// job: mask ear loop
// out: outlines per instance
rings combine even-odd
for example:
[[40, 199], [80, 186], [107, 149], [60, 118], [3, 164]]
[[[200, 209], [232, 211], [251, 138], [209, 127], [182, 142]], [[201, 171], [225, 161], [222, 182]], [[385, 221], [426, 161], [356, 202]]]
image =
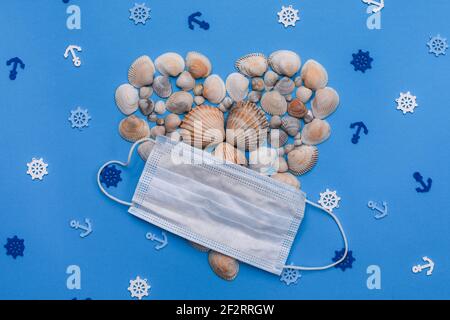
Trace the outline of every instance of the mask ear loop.
[[347, 256], [348, 252], [348, 242], [345, 233], [341, 224], [339, 220], [333, 213], [321, 206], [311, 201], [306, 199], [306, 203], [307, 203], [326, 212], [334, 220], [338, 227], [343, 239], [345, 248], [344, 255], [337, 261], [328, 265], [317, 267], [309, 267], [290, 265], [286, 265], [282, 268], [288, 269], [292, 269], [310, 271], [315, 271], [328, 269], [333, 267], [339, 264], [345, 260]]
[[108, 193], [104, 188], [100, 180], [101, 172], [108, 166], [112, 164], [117, 164], [123, 167], [128, 167], [129, 165], [135, 148], [140, 144], [147, 141], [155, 141], [149, 138], [144, 138], [135, 142], [131, 147], [128, 156], [128, 158], [127, 162], [123, 162], [118, 160], [113, 160], [109, 161], [102, 165], [98, 171], [97, 176], [97, 182], [100, 189], [107, 197], [114, 201], [126, 206], [132, 206], [131, 202], [124, 201]]

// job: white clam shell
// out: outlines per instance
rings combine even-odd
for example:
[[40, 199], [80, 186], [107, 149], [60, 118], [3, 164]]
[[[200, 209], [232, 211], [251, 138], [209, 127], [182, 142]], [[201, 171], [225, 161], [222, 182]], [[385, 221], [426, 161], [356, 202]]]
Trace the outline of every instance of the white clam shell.
[[172, 114], [170, 114], [166, 116], [164, 124], [166, 129], [166, 133], [170, 133], [174, 131], [178, 128], [181, 123], [181, 121], [180, 117], [176, 114], [170, 113]]
[[295, 136], [299, 131], [301, 127], [301, 123], [300, 123], [299, 119], [296, 118], [289, 115], [285, 115], [281, 120], [281, 128], [285, 131], [291, 136]]
[[306, 145], [302, 145], [295, 148], [287, 154], [289, 171], [295, 175], [300, 175], [304, 174], [312, 169], [316, 164], [318, 160], [318, 151], [317, 147], [313, 146]]
[[115, 96], [115, 101], [119, 109], [123, 114], [128, 115], [132, 114], [137, 110], [139, 102], [139, 93], [136, 88], [129, 84], [122, 84], [116, 89]]
[[314, 98], [312, 102], [312, 111], [315, 118], [322, 119], [326, 118], [336, 110], [339, 104], [339, 95], [334, 89], [329, 87], [325, 87], [325, 88], [317, 90]]
[[183, 71], [185, 67], [185, 63], [183, 57], [176, 53], [172, 52], [168, 52], [161, 55], [155, 60], [155, 65], [157, 70], [163, 75], [176, 77]]
[[279, 75], [273, 71], [271, 70], [270, 70], [266, 72], [264, 76], [264, 83], [266, 86], [271, 88], [274, 87], [279, 78]]
[[162, 76], [160, 75], [155, 78], [153, 83], [153, 87], [154, 91], [158, 96], [162, 98], [166, 98], [170, 96], [172, 93], [172, 86], [170, 82], [170, 80], [168, 76]]
[[290, 94], [294, 91], [295, 87], [295, 83], [291, 79], [287, 77], [283, 77], [275, 84], [274, 89], [275, 90], [277, 90], [281, 95], [285, 96]]
[[301, 138], [303, 143], [309, 145], [316, 145], [321, 143], [328, 139], [331, 133], [331, 128], [327, 121], [316, 118], [309, 123], [305, 125], [301, 133]]
[[288, 50], [279, 50], [272, 53], [269, 57], [269, 64], [273, 70], [278, 74], [286, 76], [291, 77], [299, 71], [301, 66], [301, 61], [300, 56], [296, 53], [292, 51]]
[[301, 76], [304, 83], [304, 86], [310, 89], [315, 91], [322, 88], [325, 88], [328, 82], [328, 75], [326, 70], [321, 64], [314, 60], [308, 60], [303, 67], [301, 72]]
[[285, 173], [278, 173], [271, 176], [271, 178], [275, 179], [276, 180], [292, 186], [297, 189], [300, 189], [301, 185], [300, 182], [295, 176], [288, 172], [283, 172]]
[[226, 82], [226, 89], [228, 93], [229, 96], [236, 102], [244, 100], [247, 97], [249, 89], [248, 90], [249, 85], [249, 81], [246, 77], [239, 73], [232, 73], [227, 77]]
[[193, 52], [188, 52], [187, 56], [186, 57], [186, 67], [187, 71], [189, 71], [195, 79], [202, 78], [204, 78], [210, 75], [212, 68], [212, 66], [210, 60], [204, 55], [200, 53], [192, 51]]
[[296, 97], [300, 99], [302, 103], [307, 103], [310, 99], [313, 93], [314, 92], [310, 89], [303, 86], [300, 86], [296, 91]]
[[261, 105], [263, 109], [263, 110], [272, 115], [281, 115], [287, 112], [287, 103], [285, 98], [277, 91], [270, 91], [264, 93], [261, 99]]
[[161, 115], [162, 113], [163, 115], [166, 111], [166, 105], [164, 101], [160, 100], [156, 102], [154, 108], [154, 112]]
[[147, 56], [141, 56], [134, 61], [130, 67], [128, 73], [128, 80], [130, 84], [137, 88], [141, 88], [141, 87], [150, 85], [152, 84], [155, 70], [155, 67], [152, 60]]
[[250, 77], [257, 77], [261, 76], [265, 73], [268, 68], [268, 64], [267, 59], [264, 54], [258, 53], [252, 53], [238, 59], [235, 64], [236, 69], [243, 74]]
[[176, 81], [176, 85], [183, 90], [188, 91], [192, 90], [194, 88], [195, 84], [195, 80], [189, 72], [185, 71], [179, 75], [179, 76]]
[[146, 87], [141, 87], [139, 90], [139, 95], [140, 99], [146, 99], [150, 97], [153, 93], [153, 88], [150, 86], [144, 86]]
[[178, 91], [171, 95], [167, 101], [166, 102], [166, 109], [173, 113], [180, 114], [182, 114], [191, 110], [193, 102], [193, 97], [190, 93], [183, 91]]
[[262, 146], [257, 149], [249, 153], [249, 168], [260, 173], [260, 174], [269, 176], [277, 173], [279, 166], [279, 156], [277, 150], [275, 149], [264, 146]]
[[205, 80], [203, 86], [203, 95], [206, 99], [212, 103], [218, 104], [219, 103], [225, 98], [226, 92], [226, 88], [224, 83], [220, 76], [216, 75], [209, 75]]
[[122, 120], [119, 124], [119, 134], [126, 140], [130, 142], [134, 142], [139, 140], [150, 136], [150, 130], [147, 122], [140, 118], [134, 115], [130, 115]]

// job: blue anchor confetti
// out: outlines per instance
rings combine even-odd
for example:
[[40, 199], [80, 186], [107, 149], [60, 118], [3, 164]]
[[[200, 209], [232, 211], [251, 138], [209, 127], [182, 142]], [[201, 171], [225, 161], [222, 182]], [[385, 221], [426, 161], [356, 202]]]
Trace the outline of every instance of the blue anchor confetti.
[[[346, 257], [342, 262], [335, 266], [335, 268], [339, 268], [343, 271], [344, 271], [348, 268], [352, 268], [352, 265], [354, 261], [356, 261], [357, 260], [353, 257], [352, 252], [353, 251], [349, 250]], [[343, 256], [345, 252], [345, 248], [339, 251], [335, 251], [335, 257], [331, 260], [334, 262], [336, 262], [340, 260]]]
[[24, 250], [25, 248], [24, 243], [24, 239], [19, 239], [16, 235], [12, 238], [7, 238], [7, 243], [3, 247], [7, 250], [6, 255], [10, 255], [15, 259], [19, 256], [23, 256]]
[[194, 30], [194, 23], [198, 24], [200, 28], [205, 29], [203, 30], [208, 30], [210, 26], [209, 23], [203, 20], [196, 19], [202, 16], [202, 13], [200, 12], [195, 12], [188, 17], [188, 25], [191, 30]]
[[368, 51], [366, 52], [361, 51], [363, 50], [359, 50], [359, 52], [355, 54], [352, 54], [353, 58], [354, 59], [350, 62], [354, 67], [355, 72], [356, 71], [362, 71], [364, 74], [366, 70], [367, 70], [372, 68], [371, 64], [373, 60], [374, 59], [370, 57], [370, 53]]
[[153, 241], [159, 242], [161, 244], [156, 245], [155, 248], [157, 250], [163, 249], [168, 244], [167, 237], [165, 232], [162, 232], [163, 239], [157, 237], [155, 234], [148, 232], [146, 235], [146, 239]]
[[373, 217], [376, 219], [381, 219], [388, 215], [388, 206], [387, 202], [383, 201], [383, 208], [379, 207], [374, 201], [369, 201], [368, 203], [368, 207], [373, 210], [378, 211], [378, 213]]
[[427, 183], [424, 182], [424, 178], [423, 177], [419, 172], [415, 172], [413, 175], [414, 179], [419, 183], [421, 184], [421, 187], [417, 187], [416, 190], [419, 193], [426, 193], [430, 191], [432, 184], [432, 179], [430, 178], [427, 179]]
[[121, 181], [122, 181], [120, 174], [121, 174], [121, 170], [116, 169], [115, 165], [109, 165], [103, 169], [100, 175], [100, 182], [104, 184], [109, 188], [111, 186], [117, 187], [117, 184]]
[[357, 144], [359, 142], [361, 130], [363, 130], [363, 132], [366, 136], [369, 132], [365, 124], [361, 121], [360, 122], [356, 122], [351, 124], [350, 127], [352, 129], [357, 128], [356, 132], [353, 135], [351, 141], [353, 144]]
[[21, 59], [17, 57], [14, 57], [7, 61], [6, 64], [8, 66], [12, 65], [12, 70], [10, 70], [9, 79], [11, 80], [15, 80], [17, 76], [18, 72], [17, 69], [18, 65], [21, 69], [25, 69], [25, 65]]

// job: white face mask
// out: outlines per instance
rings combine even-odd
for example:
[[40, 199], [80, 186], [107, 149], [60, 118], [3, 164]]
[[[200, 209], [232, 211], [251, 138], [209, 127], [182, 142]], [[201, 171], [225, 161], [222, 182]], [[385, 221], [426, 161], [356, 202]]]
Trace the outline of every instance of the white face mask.
[[[100, 168], [97, 177], [99, 188], [111, 199], [128, 206], [130, 213], [148, 222], [191, 241], [269, 272], [280, 275], [284, 268], [307, 270], [321, 270], [333, 267], [345, 259], [348, 249], [347, 240], [339, 220], [331, 212], [306, 199], [305, 193], [288, 185], [244, 167], [220, 160], [208, 153], [180, 142], [174, 142], [165, 137], [158, 137], [156, 141], [144, 138], [133, 145], [126, 163], [119, 161], [109, 161]], [[340, 260], [326, 266], [316, 267], [286, 266], [286, 261], [304, 214], [305, 202], [325, 211], [332, 217], [338, 226], [344, 240], [345, 252]], [[140, 142], [149, 141], [154, 145], [139, 181], [131, 203], [120, 200], [107, 193], [100, 181], [100, 172], [111, 163], [128, 166], [134, 149]]]

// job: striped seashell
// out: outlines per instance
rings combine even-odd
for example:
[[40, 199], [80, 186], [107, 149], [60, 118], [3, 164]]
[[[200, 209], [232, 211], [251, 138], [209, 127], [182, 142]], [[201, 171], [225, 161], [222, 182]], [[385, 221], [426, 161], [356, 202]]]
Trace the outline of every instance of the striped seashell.
[[263, 110], [272, 115], [280, 115], [284, 114], [287, 110], [287, 103], [284, 97], [277, 91], [270, 91], [264, 93], [261, 99], [261, 105]]
[[302, 145], [297, 147], [291, 151], [287, 154], [289, 171], [295, 175], [302, 175], [311, 170], [316, 164], [318, 160], [318, 151], [317, 147], [313, 146], [306, 145]]
[[287, 110], [289, 115], [299, 119], [304, 117], [307, 113], [308, 111], [305, 105], [299, 98], [295, 98], [289, 103], [288, 108]]
[[288, 135], [284, 130], [280, 129], [271, 129], [268, 136], [268, 141], [272, 147], [278, 148], [284, 146], [288, 140]]
[[130, 84], [137, 88], [140, 88], [144, 86], [148, 86], [152, 84], [155, 71], [155, 67], [151, 58], [145, 55], [138, 58], [133, 62], [128, 71], [128, 80]]
[[172, 86], [170, 82], [170, 80], [168, 76], [162, 76], [160, 75], [155, 78], [153, 83], [153, 87], [154, 91], [158, 96], [162, 98], [166, 98], [170, 96], [172, 93]]
[[248, 90], [249, 85], [249, 81], [246, 77], [239, 73], [232, 73], [227, 77], [226, 82], [226, 90], [233, 101], [237, 101], [236, 102], [244, 100], [247, 97], [249, 89]]
[[220, 76], [216, 75], [209, 75], [205, 80], [203, 84], [203, 95], [206, 99], [212, 103], [218, 104], [219, 103], [225, 98], [226, 92], [226, 88], [224, 83]]
[[246, 166], [247, 164], [247, 160], [245, 154], [240, 150], [236, 148], [232, 145], [226, 142], [221, 142], [223, 143], [218, 144], [214, 150], [213, 155], [218, 158], [227, 161], [237, 164]]
[[264, 83], [266, 87], [273, 88], [277, 82], [279, 78], [279, 75], [273, 71], [270, 70], [266, 72], [264, 76]]
[[274, 89], [275, 90], [277, 90], [280, 94], [284, 96], [289, 95], [293, 92], [295, 88], [295, 84], [291, 79], [287, 77], [283, 77], [275, 84]]
[[116, 89], [115, 96], [115, 100], [116, 104], [121, 112], [126, 115], [129, 115], [133, 113], [138, 109], [139, 101], [139, 94], [136, 88], [129, 84], [122, 84]]
[[209, 253], [208, 260], [211, 267], [214, 272], [222, 279], [230, 281], [235, 279], [239, 271], [239, 264], [237, 260], [228, 256], [222, 254], [211, 250]]
[[339, 104], [339, 95], [334, 89], [329, 87], [325, 87], [325, 88], [317, 90], [314, 98], [312, 102], [312, 111], [315, 118], [322, 119], [326, 118], [336, 110]]
[[186, 60], [186, 67], [187, 71], [189, 71], [195, 79], [202, 78], [209, 76], [212, 70], [212, 66], [210, 60], [204, 55], [200, 53], [192, 51], [193, 52], [188, 52], [188, 53], [185, 60]]
[[162, 75], [175, 77], [179, 75], [183, 71], [185, 67], [185, 63], [183, 57], [176, 53], [172, 52], [168, 52], [161, 55], [155, 60], [155, 64], [156, 68]]
[[291, 116], [287, 115], [288, 116], [284, 116], [281, 120], [281, 128], [285, 131], [291, 136], [295, 136], [299, 131], [301, 127], [300, 120]]
[[301, 138], [303, 143], [309, 145], [316, 145], [321, 143], [328, 139], [331, 133], [331, 129], [330, 126], [326, 120], [316, 119], [309, 123], [305, 125], [303, 129], [301, 134]]
[[130, 142], [134, 142], [139, 140], [150, 136], [150, 129], [146, 121], [134, 115], [130, 115], [119, 123], [119, 133], [122, 138]]
[[265, 73], [268, 68], [268, 63], [266, 58], [264, 54], [258, 53], [251, 53], [240, 58], [236, 61], [235, 66], [238, 71], [247, 76], [252, 77], [260, 77]]
[[292, 51], [288, 50], [278, 50], [271, 54], [268, 60], [271, 67], [277, 74], [286, 76], [291, 77], [299, 71], [301, 66], [301, 60], [298, 54]]

